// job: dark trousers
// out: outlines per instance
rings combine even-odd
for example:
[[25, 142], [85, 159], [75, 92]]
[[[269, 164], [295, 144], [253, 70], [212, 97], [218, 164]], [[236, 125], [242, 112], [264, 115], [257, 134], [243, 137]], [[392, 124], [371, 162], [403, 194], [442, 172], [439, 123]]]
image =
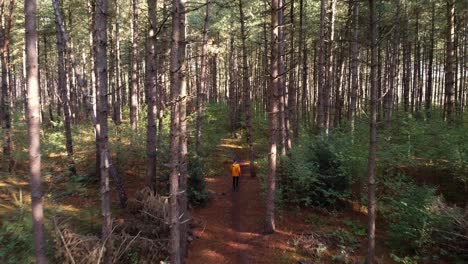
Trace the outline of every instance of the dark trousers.
[[236, 177], [232, 177], [233, 181], [233, 190], [237, 190], [239, 185], [239, 178], [238, 176]]

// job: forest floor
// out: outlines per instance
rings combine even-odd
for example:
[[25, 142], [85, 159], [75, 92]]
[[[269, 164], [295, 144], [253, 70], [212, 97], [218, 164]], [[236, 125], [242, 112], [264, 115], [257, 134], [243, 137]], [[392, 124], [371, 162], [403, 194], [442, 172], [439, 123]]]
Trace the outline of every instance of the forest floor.
[[[206, 178], [207, 188], [212, 195], [212, 199], [206, 207], [194, 209], [193, 216], [195, 226], [193, 230], [194, 238], [190, 246], [187, 260], [188, 264], [218, 263], [361, 263], [365, 257], [366, 243], [365, 230], [366, 216], [356, 208], [341, 212], [330, 213], [311, 209], [297, 208], [277, 209], [276, 225], [277, 229], [275, 233], [267, 235], [263, 234], [265, 205], [262, 192], [261, 176], [252, 178], [249, 174], [248, 151], [238, 139], [227, 138], [221, 140], [217, 150], [210, 159], [211, 166], [217, 166], [221, 175]], [[240, 179], [239, 191], [232, 192], [232, 180], [228, 170], [233, 157], [240, 159], [243, 174]], [[377, 247], [377, 263], [392, 263], [385, 248], [380, 243]], [[378, 238], [385, 235], [381, 233], [377, 233]]]

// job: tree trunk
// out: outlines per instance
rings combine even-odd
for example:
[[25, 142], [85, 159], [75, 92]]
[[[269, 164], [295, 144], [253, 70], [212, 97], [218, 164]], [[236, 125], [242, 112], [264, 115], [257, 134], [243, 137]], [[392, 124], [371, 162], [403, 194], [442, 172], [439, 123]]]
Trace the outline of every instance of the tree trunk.
[[120, 125], [122, 118], [122, 94], [121, 67], [120, 36], [120, 22], [119, 18], [120, 10], [118, 3], [117, 5], [117, 0], [115, 0], [116, 12], [116, 20], [114, 26], [115, 53], [116, 61], [115, 71], [116, 93], [116, 101], [114, 105], [113, 113], [114, 117], [114, 121], [116, 125]]
[[40, 128], [41, 130], [40, 117], [39, 84], [38, 75], [38, 56], [36, 47], [38, 39], [37, 36], [37, 19], [36, 15], [37, 9], [37, 4], [35, 0], [25, 0], [24, 6], [25, 14], [25, 28], [26, 36], [25, 40], [26, 60], [27, 102], [28, 130], [30, 170], [30, 180], [32, 213], [34, 236], [35, 259], [37, 264], [43, 264], [47, 263], [46, 252], [46, 248], [43, 223], [43, 208], [41, 178], [41, 162], [40, 139]]
[[108, 5], [107, 0], [96, 0], [95, 25], [94, 24], [95, 42], [98, 45], [95, 47], [96, 79], [96, 88], [99, 92], [99, 96], [97, 99], [97, 116], [99, 125], [97, 131], [99, 142], [100, 166], [101, 185], [100, 189], [102, 200], [101, 209], [103, 218], [102, 227], [102, 238], [105, 242], [105, 256], [104, 263], [111, 263], [110, 248], [110, 236], [112, 232], [112, 225], [110, 205], [110, 188], [109, 183], [110, 157], [108, 147], [108, 98], [107, 87], [108, 83], [107, 76], [107, 19]]
[[[75, 165], [73, 154], [73, 145], [71, 123], [70, 94], [67, 85], [67, 81], [65, 63], [65, 46], [63, 38], [63, 34], [61, 33], [59, 21], [57, 17], [58, 12], [55, 12], [55, 18], [57, 41], [57, 49], [58, 55], [57, 59], [58, 79], [58, 89], [60, 93], [61, 102], [63, 106], [64, 116], [64, 120], [65, 134], [67, 155], [68, 161], [68, 165], [70, 172], [74, 175], [76, 174], [76, 170]], [[58, 11], [59, 5], [57, 0], [51, 1]]]
[[359, 31], [359, 2], [356, 0], [353, 1], [352, 22], [352, 31], [351, 54], [351, 86], [350, 105], [348, 114], [348, 118], [350, 122], [351, 132], [354, 135], [355, 126], [356, 110], [358, 91], [358, 79], [359, 57], [358, 37]]
[[179, 185], [179, 175], [180, 171], [179, 167], [180, 153], [180, 139], [179, 135], [180, 131], [180, 107], [181, 79], [181, 71], [179, 58], [180, 48], [182, 44], [182, 36], [181, 21], [182, 17], [181, 4], [181, 0], [173, 0], [172, 11], [172, 42], [170, 58], [170, 67], [171, 79], [170, 83], [171, 87], [171, 113], [170, 136], [170, 166], [171, 170], [170, 177], [170, 224], [171, 228], [170, 237], [170, 262], [174, 264], [180, 264], [182, 260], [181, 255], [180, 240], [181, 236], [180, 231], [179, 206], [178, 199], [180, 190]]
[[207, 0], [206, 3], [206, 8], [204, 21], [202, 43], [201, 65], [200, 74], [200, 85], [197, 85], [198, 88], [196, 101], [197, 105], [197, 112], [196, 135], [196, 150], [197, 154], [200, 154], [201, 132], [203, 116], [203, 111], [205, 99], [206, 92], [207, 76], [207, 62], [208, 40], [208, 28], [210, 11], [210, 7], [211, 1]]
[[[70, 62], [74, 70], [76, 77], [78, 86], [80, 90], [81, 94], [86, 95], [85, 91], [86, 89], [87, 82], [79, 67], [70, 44], [67, 33], [66, 33], [62, 18], [60, 14], [57, 1], [53, 1], [54, 7], [55, 16], [58, 22], [65, 46], [68, 52]], [[111, 161], [111, 157], [109, 153], [106, 154], [109, 163], [110, 169], [110, 173], [113, 179], [117, 189], [120, 201], [120, 204], [122, 208], [126, 207], [127, 197], [120, 178], [114, 165]], [[99, 123], [100, 122], [96, 114], [96, 109], [93, 104], [94, 100], [93, 98], [93, 94], [89, 94], [85, 100], [88, 114], [92, 122], [95, 131], [96, 137], [96, 141], [99, 142], [98, 132], [101, 131]], [[99, 143], [96, 143], [98, 158], [97, 164], [101, 164], [100, 161], [101, 153]], [[101, 166], [98, 168], [100, 173], [101, 170]]]
[[447, 21], [446, 44], [446, 50], [445, 73], [445, 110], [445, 117], [448, 122], [453, 122], [454, 100], [454, 45], [455, 11], [455, 5], [454, 0], [447, 0]]
[[320, 44], [318, 72], [318, 94], [317, 125], [319, 132], [322, 132], [324, 125], [325, 118], [324, 115], [325, 108], [326, 92], [326, 88], [324, 82], [325, 77], [324, 73], [325, 67], [325, 0], [321, 0], [320, 5]]
[[139, 116], [138, 109], [139, 111], [138, 90], [138, 84], [139, 80], [138, 75], [138, 16], [137, 4], [138, 0], [132, 0], [132, 37], [131, 60], [131, 88], [130, 111], [130, 121], [132, 130], [136, 131], [138, 127], [138, 120]]
[[290, 10], [290, 22], [291, 26], [290, 35], [290, 63], [289, 74], [288, 97], [288, 107], [286, 115], [286, 119], [287, 121], [286, 126], [286, 130], [287, 134], [286, 141], [287, 146], [286, 147], [289, 154], [292, 147], [291, 139], [290, 134], [290, 128], [292, 127], [293, 132], [292, 136], [296, 144], [298, 138], [293, 135], [299, 131], [295, 132], [298, 128], [297, 122], [296, 105], [296, 96], [295, 75], [294, 76], [296, 65], [295, 59], [294, 36], [295, 31], [294, 22], [294, 0], [292, 0]]
[[426, 118], [431, 118], [431, 103], [432, 99], [433, 83], [433, 65], [434, 45], [435, 23], [435, 3], [433, 0], [432, 5], [432, 12], [431, 31], [430, 38], [429, 59], [429, 63], [427, 71], [427, 86], [425, 96], [425, 102]]
[[180, 68], [180, 90], [179, 123], [180, 121], [179, 130], [180, 155], [179, 164], [180, 175], [179, 180], [179, 190], [180, 196], [178, 196], [179, 201], [180, 241], [180, 255], [181, 261], [183, 263], [188, 251], [187, 237], [188, 235], [188, 222], [190, 219], [188, 208], [187, 191], [188, 167], [188, 163], [187, 156], [188, 152], [187, 123], [187, 75], [186, 52], [186, 10], [185, 8], [186, 0], [180, 0], [180, 41], [178, 57]]
[[244, 101], [245, 107], [244, 109], [245, 113], [246, 129], [246, 133], [247, 143], [249, 147], [249, 163], [250, 175], [254, 178], [256, 175], [254, 164], [253, 134], [252, 127], [252, 116], [250, 92], [251, 88], [250, 89], [249, 74], [249, 69], [247, 59], [247, 53], [246, 42], [245, 19], [243, 7], [243, 0], [239, 0], [239, 7], [241, 28], [242, 50], [242, 72], [243, 80], [242, 84], [244, 93]]
[[271, 21], [272, 36], [271, 65], [270, 99], [269, 126], [270, 133], [270, 137], [268, 159], [268, 179], [267, 188], [266, 207], [265, 230], [266, 233], [275, 233], [275, 201], [276, 179], [277, 140], [278, 126], [279, 97], [278, 92], [280, 84], [279, 68], [280, 60], [280, 53], [279, 48], [280, 42], [279, 29], [282, 25], [280, 23], [280, 9], [282, 6], [282, 0], [272, 0]]
[[[8, 75], [10, 71], [8, 57], [9, 59], [9, 51], [10, 35], [12, 24], [13, 12], [14, 8], [15, 0], [10, 0], [9, 7], [9, 12], [6, 23], [6, 29], [1, 26], [1, 30], [3, 34], [1, 41], [2, 46], [1, 57], [1, 81], [2, 83], [1, 88], [2, 92], [1, 103], [3, 119], [3, 131], [4, 135], [3, 139], [4, 143], [3, 148], [3, 168], [11, 173], [14, 162], [11, 155], [13, 146], [12, 147], [11, 130], [11, 95], [10, 86], [8, 82]], [[3, 9], [3, 1], [2, 3], [2, 11]]]
[[146, 51], [147, 55], [146, 60], [146, 81], [148, 96], [147, 130], [147, 177], [149, 186], [156, 194], [157, 190], [156, 165], [157, 148], [156, 150], [156, 137], [157, 129], [156, 125], [157, 105], [157, 75], [156, 44], [157, 19], [156, 14], [157, 0], [147, 0], [148, 8], [148, 18], [149, 26], [148, 31], [148, 36], [146, 40]]
[[332, 107], [331, 107], [333, 87], [334, 85], [335, 72], [333, 69], [336, 45], [335, 44], [335, 22], [336, 4], [337, 0], [331, 0], [330, 7], [330, 13], [329, 18], [330, 22], [328, 42], [328, 57], [326, 63], [327, 67], [326, 80], [326, 85], [324, 89], [324, 119], [325, 133], [328, 134], [330, 126], [331, 118], [331, 111]]
[[370, 88], [371, 97], [370, 104], [371, 111], [370, 118], [370, 139], [368, 165], [368, 231], [368, 247], [367, 264], [371, 264], [374, 263], [375, 249], [375, 231], [376, 209], [376, 203], [375, 192], [376, 188], [375, 173], [376, 161], [377, 139], [377, 82], [377, 52], [378, 38], [376, 14], [375, 0], [369, 0], [370, 20], [371, 57]]

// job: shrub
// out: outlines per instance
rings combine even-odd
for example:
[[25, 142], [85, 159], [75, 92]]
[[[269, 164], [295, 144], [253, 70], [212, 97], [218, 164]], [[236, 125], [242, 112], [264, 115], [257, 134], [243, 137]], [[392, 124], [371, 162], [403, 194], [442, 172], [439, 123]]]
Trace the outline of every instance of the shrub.
[[285, 164], [286, 168], [280, 179], [280, 187], [282, 191], [282, 197], [285, 201], [306, 206], [310, 205], [325, 206], [334, 206], [339, 198], [345, 197], [348, 192], [349, 182], [349, 178], [340, 171], [340, 161], [332, 145], [325, 140], [320, 138], [319, 140], [306, 142], [303, 146], [299, 146], [292, 152], [291, 159]]
[[188, 198], [190, 203], [195, 206], [201, 206], [205, 205], [209, 198], [209, 194], [206, 189], [206, 184], [204, 176], [204, 168], [202, 160], [198, 157], [191, 156], [189, 159], [188, 175], [189, 173], [188, 182]]
[[446, 254], [449, 252], [454, 255], [463, 255], [467, 256], [467, 251], [464, 246], [468, 246], [468, 239], [465, 234], [466, 234], [468, 227], [466, 220], [463, 216], [461, 210], [449, 207], [445, 204], [442, 198], [436, 195], [435, 189], [424, 186], [418, 186], [407, 177], [401, 175], [384, 180], [383, 183], [384, 192], [381, 200], [382, 208], [381, 212], [389, 222], [389, 238], [388, 242], [391, 247], [399, 253], [432, 256], [430, 255]]

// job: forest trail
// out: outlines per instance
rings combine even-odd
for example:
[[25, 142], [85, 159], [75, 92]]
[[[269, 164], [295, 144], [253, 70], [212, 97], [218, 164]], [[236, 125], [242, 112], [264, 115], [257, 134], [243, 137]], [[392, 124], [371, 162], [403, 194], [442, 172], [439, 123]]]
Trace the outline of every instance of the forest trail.
[[[239, 139], [222, 139], [213, 158], [214, 166], [222, 166], [224, 173], [211, 178], [206, 178], [207, 188], [212, 194], [212, 199], [206, 207], [194, 210], [193, 215], [196, 225], [193, 230], [195, 238], [190, 245], [187, 262], [193, 264], [200, 263], [269, 263], [268, 250], [263, 240], [267, 237], [262, 235], [263, 225], [264, 204], [261, 193], [261, 186], [257, 177], [253, 178], [249, 175], [249, 163], [245, 160], [248, 156], [247, 149], [243, 148]], [[232, 192], [232, 179], [228, 171], [233, 156], [239, 158], [242, 170], [242, 175], [239, 181], [239, 192]]]

